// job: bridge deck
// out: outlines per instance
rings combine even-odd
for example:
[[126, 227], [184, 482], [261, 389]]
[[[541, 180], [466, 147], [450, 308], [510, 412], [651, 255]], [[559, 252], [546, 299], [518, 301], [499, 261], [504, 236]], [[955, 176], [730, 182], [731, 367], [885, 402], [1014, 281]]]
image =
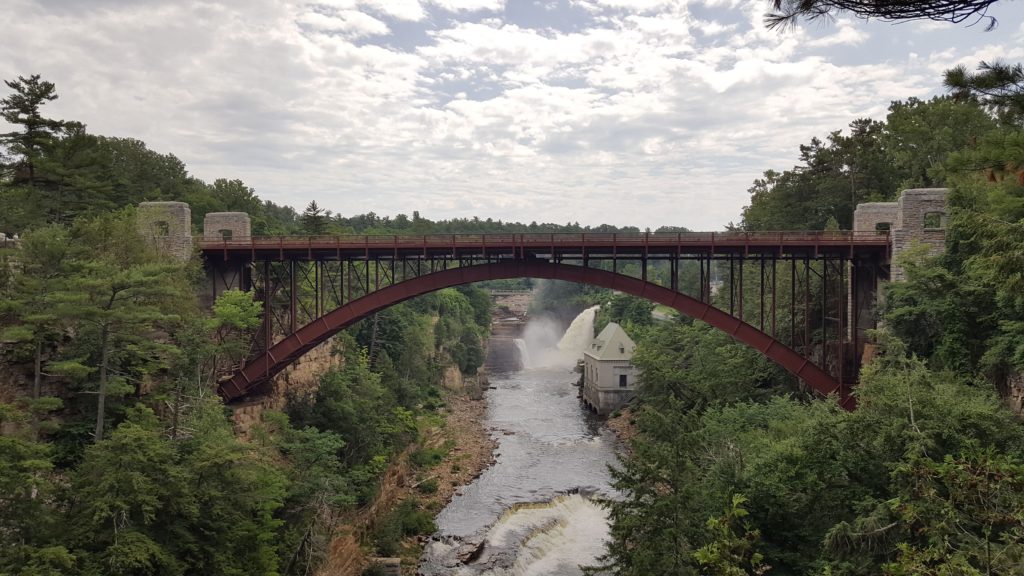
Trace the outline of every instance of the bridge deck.
[[291, 236], [258, 236], [242, 239], [219, 239], [197, 238], [196, 243], [205, 254], [222, 254], [224, 258], [321, 260], [339, 259], [441, 257], [466, 258], [553, 255], [565, 258], [630, 256], [667, 257], [691, 254], [746, 255], [750, 254], [797, 255], [841, 254], [848, 257], [858, 253], [886, 254], [889, 248], [889, 235], [883, 232], [818, 231], [810, 232], [727, 232], [659, 233], [559, 233], [481, 234], [381, 235]]

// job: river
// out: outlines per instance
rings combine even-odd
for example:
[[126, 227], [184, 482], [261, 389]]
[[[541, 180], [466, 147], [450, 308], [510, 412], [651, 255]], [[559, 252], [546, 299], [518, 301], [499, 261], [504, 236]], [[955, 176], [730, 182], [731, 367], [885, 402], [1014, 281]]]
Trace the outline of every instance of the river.
[[540, 339], [527, 345], [538, 366], [491, 376], [486, 424], [498, 442], [495, 464], [469, 485], [462, 488], [436, 519], [438, 531], [426, 548], [418, 572], [426, 576], [455, 575], [551, 575], [568, 576], [580, 574], [579, 566], [593, 564], [600, 555], [608, 535], [607, 513], [591, 497], [614, 497], [608, 465], [616, 462], [617, 441], [613, 434], [585, 409], [577, 397], [577, 374], [570, 369], [593, 333], [593, 310], [587, 310], [571, 326], [557, 347]]

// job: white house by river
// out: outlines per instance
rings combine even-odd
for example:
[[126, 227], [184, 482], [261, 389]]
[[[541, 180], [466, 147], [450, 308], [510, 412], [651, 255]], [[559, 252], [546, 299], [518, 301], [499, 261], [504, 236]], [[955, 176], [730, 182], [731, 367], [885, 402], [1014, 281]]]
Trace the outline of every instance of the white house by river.
[[635, 394], [638, 381], [638, 371], [631, 361], [635, 348], [635, 343], [617, 323], [609, 323], [584, 351], [582, 399], [591, 409], [600, 414], [607, 414], [615, 411], [627, 403]]

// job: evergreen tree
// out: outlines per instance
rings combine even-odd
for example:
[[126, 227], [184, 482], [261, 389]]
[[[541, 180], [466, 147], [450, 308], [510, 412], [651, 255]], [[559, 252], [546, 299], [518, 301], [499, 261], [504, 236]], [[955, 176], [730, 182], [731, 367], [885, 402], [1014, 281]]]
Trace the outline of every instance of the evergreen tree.
[[13, 183], [35, 187], [38, 181], [37, 164], [44, 154], [50, 151], [65, 128], [65, 122], [44, 117], [41, 111], [42, 106], [58, 98], [54, 84], [50, 82], [42, 80], [40, 75], [32, 75], [28, 77], [19, 76], [16, 80], [8, 80], [4, 83], [15, 92], [0, 101], [0, 115], [7, 123], [22, 127], [20, 131], [0, 134], [0, 144], [16, 157], [13, 164], [5, 167], [13, 172]]
[[312, 235], [320, 235], [326, 233], [328, 222], [330, 218], [330, 211], [325, 211], [319, 207], [315, 200], [309, 203], [300, 217], [300, 222], [304, 233]]
[[106, 417], [107, 396], [121, 396], [135, 389], [126, 378], [133, 368], [143, 373], [165, 366], [168, 354], [174, 351], [173, 345], [153, 336], [179, 317], [174, 312], [189, 293], [179, 264], [165, 262], [161, 256], [148, 249], [136, 229], [132, 212], [109, 215], [80, 223], [73, 232], [76, 256], [74, 266], [60, 295], [57, 312], [74, 322], [80, 334], [89, 338], [87, 350], [90, 358], [82, 367], [97, 374], [95, 441], [102, 440]]
[[976, 100], [981, 102], [1007, 126], [1024, 127], [1024, 68], [1020, 64], [1012, 65], [998, 61], [990, 63], [982, 61], [979, 65], [977, 72], [971, 72], [962, 64], [945, 72], [944, 85], [952, 94], [954, 98], [967, 101]]
[[0, 313], [10, 325], [0, 333], [8, 341], [19, 341], [28, 344], [32, 348], [33, 368], [32, 399], [38, 400], [40, 396], [44, 354], [49, 345], [58, 335], [60, 327], [60, 317], [54, 312], [56, 294], [62, 289], [67, 273], [66, 269], [69, 246], [69, 236], [66, 229], [55, 225], [36, 230], [23, 238], [19, 259], [21, 264], [11, 283], [11, 288], [0, 305]]

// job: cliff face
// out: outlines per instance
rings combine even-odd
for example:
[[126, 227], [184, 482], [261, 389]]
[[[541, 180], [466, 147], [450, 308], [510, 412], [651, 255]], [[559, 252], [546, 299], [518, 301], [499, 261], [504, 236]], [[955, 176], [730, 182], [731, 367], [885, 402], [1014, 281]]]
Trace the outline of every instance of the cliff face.
[[1012, 410], [1019, 415], [1024, 415], [1024, 373], [1015, 373], [1008, 377], [1005, 388], [1005, 395], [1007, 402]]
[[231, 405], [236, 432], [246, 437], [254, 424], [260, 421], [264, 410], [283, 410], [290, 396], [301, 396], [315, 393], [320, 375], [329, 369], [342, 365], [342, 355], [334, 353], [334, 339], [325, 342], [302, 356], [273, 379], [267, 392], [250, 400]]

